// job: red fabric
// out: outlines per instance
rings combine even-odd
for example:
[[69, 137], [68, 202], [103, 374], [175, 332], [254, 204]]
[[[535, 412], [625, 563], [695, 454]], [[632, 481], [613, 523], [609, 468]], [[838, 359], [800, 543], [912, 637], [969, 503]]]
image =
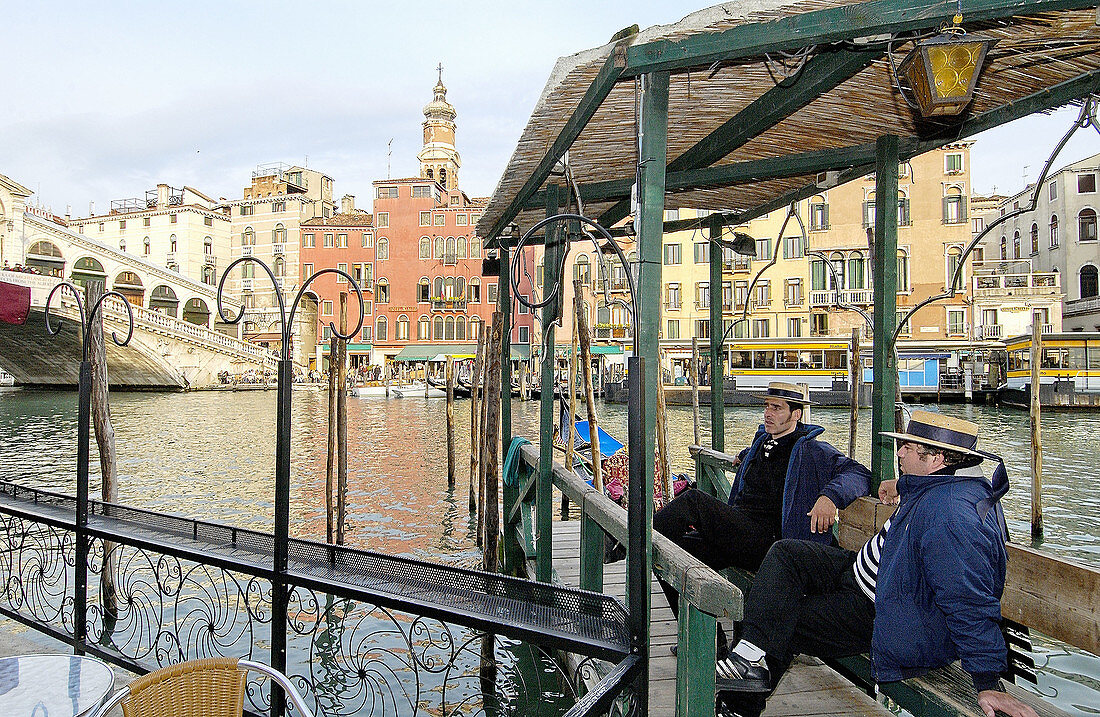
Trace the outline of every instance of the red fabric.
[[30, 310], [31, 300], [31, 288], [0, 281], [0, 322], [21, 325], [25, 323]]

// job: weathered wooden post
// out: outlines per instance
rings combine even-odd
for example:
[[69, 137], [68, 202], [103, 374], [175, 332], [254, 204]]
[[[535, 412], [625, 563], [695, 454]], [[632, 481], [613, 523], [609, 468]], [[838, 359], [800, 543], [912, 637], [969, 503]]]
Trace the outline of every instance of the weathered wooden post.
[[326, 537], [329, 544], [335, 543], [335, 469], [337, 408], [336, 399], [336, 375], [335, 364], [337, 360], [337, 340], [334, 335], [330, 340], [329, 349], [328, 382], [328, 411], [326, 473]]
[[[575, 439], [576, 391], [575, 378], [577, 370], [577, 353], [578, 349], [577, 332], [577, 327], [574, 320], [570, 344], [569, 373], [567, 381], [568, 399], [568, 421], [563, 421], [558, 430], [568, 432], [566, 439], [566, 450], [565, 465], [568, 472], [573, 473], [575, 456]], [[569, 499], [563, 490], [561, 497], [561, 520], [568, 520]], [[577, 300], [575, 293], [573, 301]]]
[[494, 312], [492, 323], [492, 338], [489, 351], [486, 376], [487, 408], [483, 442], [484, 447], [485, 487], [483, 568], [487, 571], [495, 572], [499, 570], [499, 487], [498, 454], [500, 431], [500, 413], [502, 390], [500, 378], [501, 358], [500, 343], [503, 325], [503, 312]]
[[485, 514], [486, 472], [487, 465], [485, 455], [487, 440], [486, 430], [488, 418], [489, 403], [487, 399], [491, 377], [490, 370], [491, 354], [495, 347], [491, 324], [482, 326], [486, 331], [481, 379], [481, 403], [479, 407], [480, 413], [481, 455], [479, 468], [477, 489], [478, 493], [477, 506], [477, 543], [478, 547], [484, 547], [485, 531]]
[[1030, 406], [1031, 464], [1031, 532], [1033, 540], [1041, 539], [1043, 535], [1042, 500], [1041, 494], [1042, 484], [1042, 446], [1040, 420], [1041, 414], [1041, 386], [1040, 371], [1042, 359], [1041, 317], [1038, 312], [1033, 312], [1032, 321], [1032, 337], [1030, 351]]
[[452, 491], [455, 486], [455, 454], [454, 431], [454, 394], [455, 374], [454, 357], [448, 355], [446, 365], [446, 404], [447, 434], [447, 465], [448, 487]]
[[[347, 341], [341, 337], [336, 340], [337, 352], [336, 383], [336, 398], [337, 474], [336, 514], [336, 544], [344, 545], [344, 533], [346, 525], [347, 459], [347, 417], [346, 406], [347, 388]], [[339, 297], [340, 309], [339, 320], [340, 334], [347, 335], [347, 292], [341, 292]]]
[[656, 373], [657, 387], [657, 404], [656, 419], [658, 466], [661, 472], [661, 489], [666, 502], [670, 500], [672, 480], [668, 444], [668, 429], [666, 397], [663, 375], [663, 367], [660, 363]]
[[483, 328], [478, 337], [478, 346], [470, 379], [471, 391], [471, 435], [470, 468], [469, 511], [474, 512], [477, 508], [478, 468], [479, 463], [478, 438], [478, 420], [480, 414], [478, 408], [478, 393], [482, 362], [484, 355], [485, 332]]
[[593, 485], [596, 490], [603, 491], [603, 486], [601, 462], [602, 458], [599, 443], [598, 421], [593, 394], [593, 381], [591, 367], [591, 336], [588, 324], [588, 316], [584, 305], [581, 280], [574, 280], [575, 296], [582, 297], [575, 305], [575, 317], [580, 355], [582, 377], [585, 387], [586, 404], [591, 450]]
[[860, 330], [858, 326], [852, 329], [850, 356], [849, 355], [850, 394], [849, 457], [855, 459], [858, 430], [858, 415], [860, 386], [861, 382], [859, 344]]
[[[87, 339], [89, 343], [89, 358], [92, 368], [91, 414], [100, 457], [101, 477], [101, 498], [104, 502], [118, 503], [117, 454], [109, 404], [109, 383], [106, 360], [106, 348], [101, 310], [95, 317]], [[100, 592], [105, 636], [112, 633], [118, 617], [116, 578], [117, 556], [114, 551], [115, 543], [103, 540], [103, 563], [100, 584]], [[104, 292], [105, 288], [103, 282], [93, 281], [87, 284], [87, 305], [94, 306]]]
[[692, 341], [692, 354], [689, 374], [691, 383], [692, 393], [693, 429], [693, 445], [700, 445], [701, 438], [700, 421], [698, 379], [699, 346], [698, 337], [693, 336]]

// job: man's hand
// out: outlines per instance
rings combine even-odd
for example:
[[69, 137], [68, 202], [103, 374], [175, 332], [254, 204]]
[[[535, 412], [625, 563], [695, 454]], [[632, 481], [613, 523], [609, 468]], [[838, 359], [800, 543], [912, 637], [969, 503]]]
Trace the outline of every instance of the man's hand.
[[995, 709], [1013, 717], [1038, 717], [1037, 713], [1029, 706], [1008, 693], [994, 690], [984, 690], [977, 695], [977, 701], [986, 717], [995, 717]]
[[827, 497], [822, 494], [817, 500], [810, 512], [807, 514], [810, 518], [810, 529], [812, 533], [824, 533], [828, 531], [837, 520], [838, 513], [836, 505]]
[[880, 502], [887, 505], [900, 503], [900, 497], [897, 488], [897, 479], [882, 481], [880, 484], [878, 495]]

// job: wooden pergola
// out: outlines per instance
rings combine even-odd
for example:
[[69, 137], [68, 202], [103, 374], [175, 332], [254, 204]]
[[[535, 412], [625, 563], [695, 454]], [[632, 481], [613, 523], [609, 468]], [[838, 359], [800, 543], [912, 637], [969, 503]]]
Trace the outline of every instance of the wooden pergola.
[[[663, 232], [697, 226], [708, 228], [712, 241], [721, 240], [724, 227], [741, 224], [846, 181], [875, 172], [877, 207], [887, 207], [897, 200], [898, 164], [919, 154], [1028, 115], [1079, 102], [1100, 90], [1100, 30], [1095, 2], [1076, 0], [878, 0], [857, 3], [835, 0], [753, 0], [716, 6], [558, 61], [477, 228], [489, 246], [500, 246], [503, 279], [518, 235], [509, 227], [527, 228], [569, 206], [583, 205], [585, 215], [610, 228], [633, 214], [639, 255], [634, 344], [638, 362], [630, 373], [644, 373], [637, 421], [630, 434], [631, 477], [653, 473]], [[996, 41], [981, 67], [972, 101], [960, 116], [924, 119], [912, 104], [912, 93], [898, 84], [896, 68], [918, 41], [938, 33], [960, 9], [967, 35]], [[892, 442], [878, 434], [893, 428], [896, 375], [891, 339], [895, 326], [897, 213], [878, 211], [873, 235], [874, 364], [872, 472], [879, 478], [893, 472]], [[638, 480], [640, 501], [631, 505], [628, 596], [636, 646], [648, 641], [652, 481]], [[543, 391], [540, 479], [538, 530], [550, 532], [552, 391]], [[722, 396], [722, 302], [710, 302], [712, 395]], [[544, 308], [543, 387], [552, 385], [555, 306]], [[548, 227], [544, 237], [548, 278], [566, 250], [566, 233]], [[665, 208], [723, 209], [703, 219], [663, 223]], [[722, 400], [711, 403], [712, 449], [724, 450]], [[722, 285], [722, 251], [710, 251], [710, 286]], [[538, 578], [550, 580], [550, 557], [540, 550]], [[510, 310], [509, 282], [501, 281], [501, 303], [507, 317]], [[502, 408], [505, 445], [510, 438], [508, 398]], [[556, 170], [567, 154], [570, 184]]]

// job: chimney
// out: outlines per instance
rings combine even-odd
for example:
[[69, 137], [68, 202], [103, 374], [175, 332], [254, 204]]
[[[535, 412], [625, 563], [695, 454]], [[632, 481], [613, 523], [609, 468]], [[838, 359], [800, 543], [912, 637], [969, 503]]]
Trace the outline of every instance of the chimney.
[[355, 206], [355, 200], [354, 195], [346, 194], [341, 199], [341, 205], [340, 214], [350, 214], [354, 212]]
[[170, 186], [164, 183], [159, 183], [157, 186], [157, 208], [162, 209], [168, 207], [169, 199]]
[[67, 203], [66, 208], [65, 218], [66, 222], [67, 222], [71, 220], [71, 205]]

